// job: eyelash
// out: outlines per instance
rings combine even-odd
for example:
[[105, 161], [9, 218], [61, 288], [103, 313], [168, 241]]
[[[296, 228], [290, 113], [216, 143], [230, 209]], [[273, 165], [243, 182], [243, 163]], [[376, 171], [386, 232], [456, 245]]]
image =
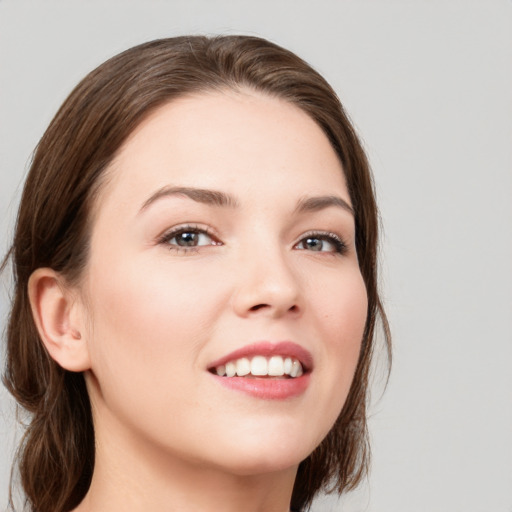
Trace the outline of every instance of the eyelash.
[[[331, 232], [326, 232], [312, 231], [305, 234], [294, 247], [296, 247], [301, 243], [309, 239], [314, 239], [322, 241], [326, 241], [333, 245], [334, 249], [333, 251], [317, 251], [326, 253], [344, 255], [348, 249], [347, 245], [341, 237], [335, 233]], [[308, 250], [306, 249], [298, 249], [301, 250]], [[310, 252], [316, 252], [315, 250]]]
[[[190, 254], [197, 253], [201, 247], [224, 245], [214, 235], [210, 229], [196, 225], [183, 225], [172, 229], [171, 231], [164, 233], [158, 240], [158, 244], [167, 245], [168, 249], [175, 252], [185, 254]], [[334, 250], [330, 251], [316, 251], [312, 250], [309, 252], [318, 252], [342, 255], [346, 253], [348, 249], [347, 245], [341, 237], [335, 233], [331, 232], [326, 232], [312, 231], [304, 234], [298, 242], [293, 247], [299, 250], [309, 250], [305, 248], [298, 249], [298, 245], [309, 239], [313, 239], [327, 242], [333, 245]], [[186, 233], [191, 233], [197, 235], [207, 235], [212, 241], [212, 243], [195, 246], [180, 246], [176, 244], [172, 244], [169, 242], [179, 235]]]
[[[199, 248], [211, 245], [223, 245], [208, 228], [202, 227], [195, 225], [183, 225], [172, 229], [171, 231], [164, 233], [158, 240], [158, 244], [167, 245], [167, 248], [171, 251], [184, 254], [192, 254], [198, 252]], [[176, 244], [171, 244], [170, 241], [174, 238], [181, 234], [185, 234], [186, 233], [192, 233], [198, 235], [206, 235], [211, 238], [213, 243], [197, 246], [180, 246]]]

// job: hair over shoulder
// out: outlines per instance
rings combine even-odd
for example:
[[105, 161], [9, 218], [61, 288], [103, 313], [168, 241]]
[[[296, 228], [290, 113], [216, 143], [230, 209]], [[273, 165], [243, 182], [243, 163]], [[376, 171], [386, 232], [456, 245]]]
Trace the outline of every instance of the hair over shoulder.
[[361, 144], [337, 96], [325, 79], [296, 55], [264, 39], [245, 36], [192, 36], [157, 40], [134, 47], [110, 59], [86, 76], [71, 93], [57, 113], [37, 146], [21, 199], [13, 242], [1, 268], [11, 259], [14, 277], [14, 292], [7, 330], [7, 355], [3, 382], [16, 400], [31, 416], [18, 452], [19, 472], [28, 507], [36, 512], [62, 512], [71, 510], [79, 504], [88, 490], [94, 466], [94, 432], [90, 405], [83, 375], [64, 370], [50, 358], [40, 339], [32, 315], [27, 291], [29, 276], [39, 267], [49, 267], [59, 272], [71, 282], [79, 282], [88, 260], [92, 208], [108, 166], [133, 130], [158, 107], [181, 96], [205, 91], [248, 88], [282, 99], [302, 109], [321, 127], [341, 161], [355, 214], [357, 255], [368, 296], [368, 309], [360, 356], [348, 398], [331, 431], [311, 455], [300, 464], [293, 492], [292, 509], [306, 510], [319, 490], [334, 490], [340, 493], [355, 487], [365, 475], [369, 460], [367, 425], [368, 382], [377, 318], [381, 319], [389, 349], [389, 333], [377, 286], [378, 215], [369, 165]]

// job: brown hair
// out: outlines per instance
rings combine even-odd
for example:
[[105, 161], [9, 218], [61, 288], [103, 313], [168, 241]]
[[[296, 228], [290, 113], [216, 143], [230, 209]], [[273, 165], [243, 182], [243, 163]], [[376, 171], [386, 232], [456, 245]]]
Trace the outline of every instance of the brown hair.
[[377, 287], [377, 256], [378, 218], [370, 171], [364, 151], [335, 93], [322, 77], [293, 53], [260, 38], [241, 36], [204, 37], [194, 36], [157, 40], [130, 49], [112, 58], [90, 73], [73, 91], [58, 112], [37, 147], [23, 193], [18, 215], [14, 241], [2, 267], [12, 258], [15, 291], [7, 332], [7, 358], [4, 382], [18, 403], [32, 415], [17, 457], [21, 479], [28, 505], [37, 512], [63, 512], [76, 508], [88, 490], [94, 465], [94, 435], [90, 405], [82, 374], [65, 371], [51, 359], [42, 344], [33, 320], [26, 286], [32, 272], [41, 267], [51, 267], [72, 282], [78, 280], [87, 261], [91, 210], [104, 171], [128, 136], [140, 122], [159, 106], [185, 94], [210, 90], [246, 87], [286, 100], [306, 112], [323, 130], [341, 160], [355, 214], [357, 253], [368, 296], [368, 311], [360, 357], [349, 396], [332, 430], [316, 450], [300, 464], [292, 496], [292, 509], [307, 509], [318, 490], [330, 488], [340, 493], [357, 485], [366, 472], [369, 458], [366, 417], [369, 373], [376, 321], [380, 314], [389, 348], [389, 334]]

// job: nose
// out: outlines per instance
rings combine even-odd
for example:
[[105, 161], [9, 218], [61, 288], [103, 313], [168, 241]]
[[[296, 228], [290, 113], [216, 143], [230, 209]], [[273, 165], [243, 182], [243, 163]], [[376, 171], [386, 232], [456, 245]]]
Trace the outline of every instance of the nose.
[[287, 315], [298, 315], [302, 309], [300, 302], [300, 283], [297, 273], [292, 267], [289, 255], [285, 249], [276, 248], [272, 250], [253, 250], [241, 258], [237, 266], [237, 282], [236, 289], [233, 295], [233, 307], [236, 314], [242, 317], [257, 315], [263, 315], [273, 318], [277, 318]]

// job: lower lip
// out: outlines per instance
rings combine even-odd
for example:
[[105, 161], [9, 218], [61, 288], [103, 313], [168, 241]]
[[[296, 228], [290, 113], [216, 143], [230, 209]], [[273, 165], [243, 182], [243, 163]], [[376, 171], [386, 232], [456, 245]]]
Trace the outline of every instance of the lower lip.
[[281, 379], [277, 378], [237, 377], [222, 377], [212, 374], [213, 377], [221, 384], [230, 389], [244, 393], [257, 398], [269, 400], [282, 400], [299, 396], [305, 392], [310, 380], [310, 373], [295, 378]]

